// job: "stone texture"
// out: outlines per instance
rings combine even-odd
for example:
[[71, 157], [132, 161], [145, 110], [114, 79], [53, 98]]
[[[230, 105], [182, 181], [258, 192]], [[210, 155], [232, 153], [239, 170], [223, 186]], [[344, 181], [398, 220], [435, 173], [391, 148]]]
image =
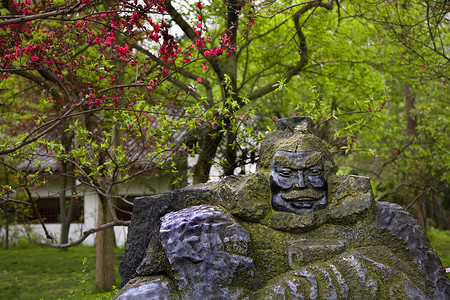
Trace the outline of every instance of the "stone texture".
[[164, 273], [168, 266], [168, 262], [162, 250], [159, 237], [160, 222], [160, 218], [169, 212], [179, 210], [194, 205], [218, 202], [214, 184], [210, 185], [204, 184], [153, 196], [136, 198], [134, 201], [133, 211], [129, 228], [125, 250], [119, 269], [122, 279], [124, 283], [137, 276], [149, 276], [156, 273]]
[[251, 242], [249, 233], [220, 208], [212, 206], [203, 205], [191, 207], [165, 215], [162, 219], [160, 232], [161, 242], [170, 264], [177, 287], [184, 299], [203, 298], [206, 294], [212, 299], [236, 299], [243, 295], [254, 274], [253, 260], [250, 246]]
[[288, 260], [290, 268], [295, 269], [319, 260], [323, 260], [324, 257], [330, 257], [342, 252], [346, 249], [343, 243], [337, 240], [328, 240], [320, 239], [308, 240], [302, 239], [304, 240], [294, 241], [288, 242], [287, 248], [287, 252]]
[[423, 287], [423, 283], [417, 284], [411, 280], [401, 272], [371, 259], [357, 251], [353, 253], [344, 253], [324, 263], [301, 268], [294, 271], [290, 271], [271, 281], [263, 288], [252, 295], [251, 299], [372, 299], [430, 299], [428, 295], [422, 291]]
[[115, 297], [115, 299], [120, 300], [171, 300], [180, 299], [176, 291], [172, 286], [171, 280], [166, 278], [152, 277], [141, 277], [134, 279], [130, 280], [121, 290]]
[[433, 250], [422, 228], [413, 218], [409, 213], [405, 211], [398, 205], [392, 203], [380, 202], [377, 205], [378, 212], [377, 217], [378, 228], [389, 231], [392, 235], [401, 240], [404, 246], [414, 257], [414, 262], [434, 287], [433, 291], [435, 299], [450, 299], [450, 283], [439, 259]]

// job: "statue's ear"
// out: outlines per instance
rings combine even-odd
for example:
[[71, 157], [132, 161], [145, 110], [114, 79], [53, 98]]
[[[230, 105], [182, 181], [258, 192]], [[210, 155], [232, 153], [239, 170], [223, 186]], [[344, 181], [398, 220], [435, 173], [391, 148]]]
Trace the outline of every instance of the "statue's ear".
[[330, 160], [325, 160], [323, 165], [325, 173], [327, 178], [331, 175], [333, 175], [335, 173], [334, 166], [333, 162], [329, 161]]

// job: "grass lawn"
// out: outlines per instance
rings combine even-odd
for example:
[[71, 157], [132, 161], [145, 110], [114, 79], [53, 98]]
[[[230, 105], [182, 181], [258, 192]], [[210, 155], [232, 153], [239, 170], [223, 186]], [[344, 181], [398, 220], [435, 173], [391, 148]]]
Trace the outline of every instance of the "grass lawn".
[[[0, 300], [31, 299], [36, 300], [43, 299], [47, 300], [54, 299], [81, 299], [83, 294], [79, 291], [84, 288], [80, 282], [82, 278], [83, 258], [87, 258], [87, 299], [110, 299], [111, 295], [101, 294], [95, 283], [95, 248], [82, 246], [72, 248], [67, 251], [63, 251], [51, 248], [42, 248], [36, 246], [25, 248], [13, 248], [8, 250], [0, 249]], [[433, 230], [428, 232], [429, 239], [445, 267], [450, 267], [450, 231]], [[115, 249], [117, 285], [121, 285], [118, 269], [123, 249]], [[70, 291], [76, 291], [74, 295], [70, 298]]]
[[[27, 248], [13, 248], [8, 250], [0, 249], [0, 300], [27, 299], [33, 299], [37, 300], [42, 299], [81, 299], [83, 286], [80, 282], [82, 278], [83, 258], [87, 258], [86, 266], [87, 274], [87, 294], [98, 294], [87, 297], [90, 299], [100, 298], [101, 295], [95, 283], [95, 247], [77, 246], [66, 251], [50, 248], [43, 248], [35, 246]], [[115, 249], [116, 259], [116, 280], [118, 286], [121, 282], [118, 269], [123, 249]], [[77, 290], [73, 297], [69, 297], [70, 291]]]
[[[450, 231], [433, 230], [429, 230], [427, 234], [431, 243], [432, 244], [434, 249], [437, 253], [441, 260], [444, 267], [445, 268], [450, 268]], [[449, 276], [450, 278], [450, 272], [449, 274], [448, 272]]]

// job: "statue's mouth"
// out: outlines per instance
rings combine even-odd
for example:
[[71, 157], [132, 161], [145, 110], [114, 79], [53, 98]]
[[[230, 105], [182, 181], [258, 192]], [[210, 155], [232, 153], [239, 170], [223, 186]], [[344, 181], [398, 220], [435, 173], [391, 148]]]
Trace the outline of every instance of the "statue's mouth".
[[309, 209], [313, 207], [313, 202], [316, 201], [309, 198], [302, 198], [304, 199], [299, 199], [295, 201], [291, 201], [290, 204], [292, 206], [295, 208], [300, 209]]
[[287, 192], [281, 193], [281, 198], [286, 201], [290, 202], [294, 207], [299, 208], [309, 208], [313, 206], [313, 202], [317, 201], [321, 199], [325, 196], [325, 192], [312, 189], [308, 188], [303, 190], [291, 190]]

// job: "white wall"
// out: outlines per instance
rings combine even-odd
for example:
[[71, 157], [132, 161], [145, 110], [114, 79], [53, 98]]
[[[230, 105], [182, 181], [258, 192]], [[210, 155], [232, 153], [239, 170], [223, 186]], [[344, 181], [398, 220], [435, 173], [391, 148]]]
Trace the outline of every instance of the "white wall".
[[[170, 178], [167, 176], [147, 176], [134, 179], [131, 183], [120, 187], [119, 193], [124, 196], [146, 196], [165, 192], [170, 189]], [[98, 207], [98, 195], [93, 191], [79, 186], [77, 189], [77, 195], [84, 198], [84, 223], [72, 223], [70, 227], [69, 236], [69, 241], [73, 241], [79, 238], [83, 231], [96, 227]], [[39, 189], [33, 191], [33, 197], [58, 197], [59, 193], [60, 179], [55, 177], [50, 179], [48, 185]], [[127, 226], [116, 226], [114, 229], [117, 246], [122, 246], [125, 244], [127, 235]], [[59, 241], [60, 240], [61, 224], [45, 224], [49, 233]], [[37, 235], [41, 236], [41, 242], [46, 242], [44, 230], [40, 224], [25, 225]], [[11, 225], [10, 232], [16, 231], [22, 235], [26, 235], [26, 230], [24, 225]], [[83, 243], [85, 245], [95, 245], [95, 234], [91, 234]], [[71, 194], [66, 193], [68, 197]]]

